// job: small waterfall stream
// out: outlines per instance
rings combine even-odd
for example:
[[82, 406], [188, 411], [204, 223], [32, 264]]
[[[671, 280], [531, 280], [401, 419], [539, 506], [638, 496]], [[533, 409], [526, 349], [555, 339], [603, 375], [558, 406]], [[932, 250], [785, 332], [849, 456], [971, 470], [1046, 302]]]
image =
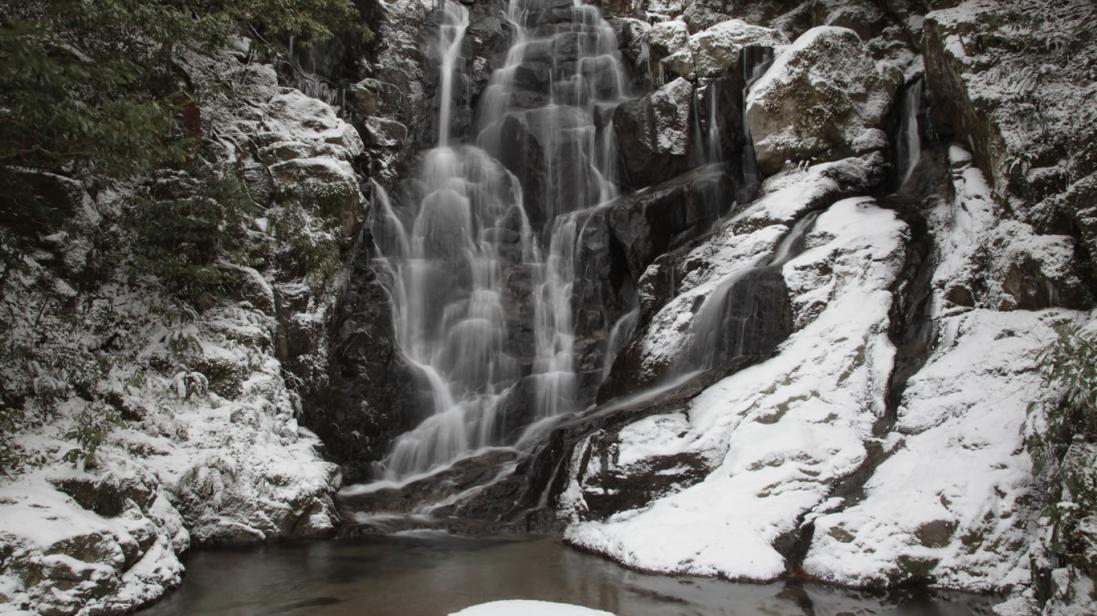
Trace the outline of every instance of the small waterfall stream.
[[[451, 462], [475, 449], [514, 443], [513, 428], [574, 410], [578, 399], [572, 302], [577, 244], [591, 212], [616, 196], [616, 142], [608, 117], [626, 94], [626, 81], [613, 31], [595, 8], [575, 0], [511, 0], [507, 16], [517, 34], [503, 68], [496, 70], [482, 95], [473, 129], [474, 144], [453, 133], [454, 82], [469, 21], [468, 8], [449, 0], [443, 6], [437, 53], [440, 60], [437, 146], [422, 155], [417, 176], [398, 199], [392, 199], [380, 185], [373, 185], [378, 212], [371, 225], [383, 262], [391, 273], [390, 291], [397, 339], [402, 353], [421, 376], [420, 387], [432, 402], [417, 427], [397, 438], [385, 463], [385, 479], [402, 479]], [[505, 417], [505, 397], [519, 395], [523, 380], [532, 386], [531, 398], [513, 406], [528, 410], [526, 417]]]
[[921, 158], [921, 139], [919, 119], [925, 109], [925, 79], [918, 78], [905, 87], [903, 94], [899, 132], [897, 142], [897, 159], [896, 164], [898, 181], [896, 188], [901, 189], [910, 179]]
[[740, 66], [743, 74], [744, 86], [742, 97], [742, 149], [739, 192], [738, 197], [740, 202], [749, 201], [761, 185], [761, 177], [758, 169], [747, 113], [750, 90], [765, 74], [776, 58], [774, 51], [771, 47], [749, 46], [741, 50]]
[[667, 377], [672, 380], [684, 374], [731, 367], [737, 360], [761, 358], [773, 350], [788, 333], [782, 326], [782, 308], [787, 301], [787, 292], [779, 268], [803, 251], [804, 241], [819, 215], [817, 210], [803, 216], [789, 229], [768, 258], [753, 267], [732, 274], [723, 280], [705, 300], [696, 314], [690, 328], [690, 337], [685, 351], [673, 365]]

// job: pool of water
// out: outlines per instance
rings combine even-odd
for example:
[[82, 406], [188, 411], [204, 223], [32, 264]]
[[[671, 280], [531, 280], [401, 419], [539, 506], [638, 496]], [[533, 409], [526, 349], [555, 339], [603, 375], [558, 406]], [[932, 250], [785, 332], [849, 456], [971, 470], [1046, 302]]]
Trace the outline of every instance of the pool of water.
[[556, 539], [471, 539], [433, 533], [269, 546], [243, 550], [196, 551], [186, 560], [187, 572], [183, 585], [162, 601], [141, 612], [142, 616], [206, 615], [440, 616], [480, 602], [504, 599], [534, 599], [563, 602], [606, 610], [622, 616], [855, 616], [865, 615], [960, 616], [989, 614], [995, 599], [961, 594], [942, 594], [935, 597], [878, 598], [867, 594], [823, 586], [791, 583], [741, 584], [706, 578], [655, 576], [627, 570], [607, 560], [569, 548]]

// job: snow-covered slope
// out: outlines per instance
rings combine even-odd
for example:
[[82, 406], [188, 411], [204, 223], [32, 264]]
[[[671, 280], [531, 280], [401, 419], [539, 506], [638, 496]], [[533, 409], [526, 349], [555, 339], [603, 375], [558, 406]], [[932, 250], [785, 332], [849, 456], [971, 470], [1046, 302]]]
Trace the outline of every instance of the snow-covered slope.
[[[25, 257], [23, 267], [3, 281], [5, 359], [1, 370], [6, 394], [28, 395], [7, 476], [0, 480], [0, 605], [49, 613], [119, 613], [154, 600], [182, 580], [181, 554], [192, 544], [245, 543], [289, 537], [312, 537], [333, 534], [337, 518], [332, 497], [340, 482], [337, 467], [321, 458], [318, 438], [296, 423], [300, 405], [284, 370], [285, 332], [320, 331], [337, 277], [282, 265], [274, 258], [259, 259], [262, 269], [221, 262], [237, 283], [219, 299], [199, 297], [198, 308], [180, 301], [153, 278], [132, 278], [125, 264], [134, 257], [123, 250], [109, 254], [123, 262], [99, 286], [79, 285], [79, 273], [99, 256], [96, 233], [125, 235], [121, 221], [138, 202], [132, 185], [84, 198], [91, 214], [57, 238], [58, 254], [42, 251]], [[366, 212], [351, 161], [364, 150], [359, 135], [324, 103], [278, 85], [274, 69], [229, 58], [193, 58], [189, 69], [196, 78], [235, 87], [233, 97], [211, 95], [203, 109], [215, 156], [241, 169], [253, 199], [269, 206], [248, 221], [246, 245], [253, 255], [277, 255], [293, 242], [334, 247], [350, 238]], [[292, 233], [276, 227], [295, 216]], [[179, 175], [151, 182], [178, 182]], [[317, 362], [323, 359], [323, 347], [314, 350]]]

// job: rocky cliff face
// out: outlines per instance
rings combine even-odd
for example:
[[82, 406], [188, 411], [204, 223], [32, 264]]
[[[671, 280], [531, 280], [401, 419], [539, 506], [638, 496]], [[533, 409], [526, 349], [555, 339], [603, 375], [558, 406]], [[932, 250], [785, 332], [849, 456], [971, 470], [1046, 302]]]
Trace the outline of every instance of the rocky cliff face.
[[[1047, 23], [1026, 22], [1022, 3], [827, 0], [822, 2], [605, 2], [635, 92], [613, 112], [624, 194], [606, 206], [609, 237], [621, 252], [579, 277], [576, 293], [626, 271], [636, 295], [625, 335], [617, 337], [596, 407], [563, 424], [484, 488], [444, 492], [446, 504], [439, 509], [428, 478], [414, 484], [419, 510], [510, 528], [544, 527], [546, 509], [564, 517], [569, 541], [638, 568], [759, 580], [791, 573], [842, 584], [877, 587], [913, 583], [974, 590], [1014, 590], [1005, 611], [1054, 611], [1087, 601], [1087, 575], [1044, 545], [1048, 529], [1025, 441], [1032, 432], [1028, 408], [1057, 395], [1041, 388], [1035, 357], [1061, 323], [1086, 323], [1094, 300], [1089, 243], [1090, 128], [1079, 127], [1089, 86], [1076, 78], [1092, 69], [1092, 42], [1075, 36], [1092, 8], [1081, 1], [1050, 3]], [[446, 470], [446, 485], [476, 485], [495, 462], [485, 459]], [[384, 503], [350, 499], [347, 508], [378, 511]], [[1076, 72], [1039, 69], [1069, 59]], [[773, 65], [756, 58], [768, 47]]]
[[[573, 239], [576, 275], [570, 289], [576, 379], [587, 407], [519, 440], [530, 420], [535, 384], [527, 375], [501, 395], [502, 430], [517, 448], [492, 450], [402, 485], [342, 492], [343, 533], [374, 532], [377, 513], [432, 514], [434, 525], [472, 532], [562, 529], [569, 542], [641, 569], [757, 580], [793, 575], [862, 588], [912, 584], [1011, 593], [1003, 614], [1093, 612], [1093, 562], [1059, 550], [1025, 440], [1034, 431], [1029, 406], [1055, 398], [1038, 377], [1036, 356], [1059, 324], [1092, 322], [1097, 229], [1093, 6], [1083, 0], [885, 0], [630, 0], [601, 2], [627, 70], [627, 97], [597, 115], [595, 134], [615, 134], [618, 194], [585, 215]], [[39, 174], [26, 178], [63, 205], [68, 219], [47, 232], [26, 273], [4, 279], [6, 341], [23, 350], [3, 365], [2, 403], [30, 409], [21, 447], [32, 455], [24, 471], [0, 484], [0, 600], [46, 612], [123, 611], [156, 598], [183, 574], [178, 556], [191, 543], [233, 543], [330, 534], [340, 522], [332, 497], [341, 484], [375, 477], [394, 440], [424, 417], [423, 373], [411, 367], [394, 331], [393, 271], [382, 260], [385, 238], [375, 237], [384, 188], [402, 196], [420, 189], [413, 171], [439, 134], [439, 7], [414, 0], [399, 0], [378, 10], [376, 43], [359, 58], [313, 56], [314, 76], [347, 83], [341, 96], [297, 84], [341, 108], [279, 85], [274, 69], [231, 56], [187, 60], [193, 80], [232, 88], [203, 108], [204, 155], [230, 163], [262, 213], [245, 223], [246, 265], [222, 264], [233, 275], [229, 299], [199, 298], [199, 310], [180, 310], [153, 281], [130, 281], [101, 263], [106, 240], [139, 191], [176, 199], [201, 179], [168, 174], [139, 185], [97, 191], [70, 179]], [[470, 143], [493, 71], [503, 67], [516, 32], [501, 1], [472, 2], [453, 87], [452, 137]], [[555, 180], [544, 170], [578, 165], [546, 149], [536, 113], [502, 123], [503, 167], [521, 185], [534, 228], [546, 232], [558, 205], [544, 196]], [[509, 268], [502, 320], [522, 370], [533, 370], [534, 268]], [[557, 58], [577, 50], [556, 46], [518, 67], [516, 106], [544, 106]], [[73, 432], [101, 433], [95, 468], [62, 462]], [[547, 32], [574, 18], [569, 2], [543, 2], [523, 23]], [[1079, 443], [1064, 462], [1082, 507], [1093, 447]], [[1084, 515], [1077, 536], [1093, 537]], [[93, 418], [118, 417], [109, 431]], [[577, 182], [573, 200], [591, 198]]]
[[[359, 134], [325, 103], [280, 84], [273, 66], [249, 62], [246, 53], [189, 58], [183, 64], [190, 79], [207, 93], [201, 107], [202, 159], [228, 166], [237, 181], [168, 170], [135, 184], [103, 187], [42, 175], [41, 180], [61, 188], [73, 211], [4, 282], [3, 405], [22, 409], [15, 458], [0, 489], [1, 602], [7, 607], [45, 613], [124, 613], [155, 599], [179, 582], [184, 570], [179, 558], [190, 546], [329, 536], [339, 520], [331, 496], [341, 483], [338, 468], [320, 456], [321, 440], [300, 425], [300, 381], [327, 371], [326, 322], [344, 274], [338, 270], [345, 254], [350, 253], [367, 212], [355, 167], [365, 148]], [[218, 202], [195, 198], [224, 183], [244, 190], [251, 205], [246, 220], [223, 220], [192, 235], [198, 243], [222, 229], [232, 236], [232, 261], [219, 261], [206, 271], [224, 282], [186, 301], [142, 264], [149, 240], [135, 240], [132, 220], [180, 206], [217, 208]], [[168, 245], [191, 230], [178, 225], [165, 230]], [[214, 199], [235, 199], [240, 193], [225, 191]]]

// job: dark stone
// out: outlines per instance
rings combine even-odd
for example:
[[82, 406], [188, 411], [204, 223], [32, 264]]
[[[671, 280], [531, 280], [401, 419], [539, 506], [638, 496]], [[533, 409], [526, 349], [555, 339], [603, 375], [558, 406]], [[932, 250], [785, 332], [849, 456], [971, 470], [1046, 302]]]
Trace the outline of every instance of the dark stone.
[[396, 488], [380, 489], [358, 494], [340, 495], [337, 500], [338, 507], [345, 513], [361, 512], [372, 513], [412, 513], [424, 505], [435, 504], [489, 481], [497, 474], [501, 465], [512, 461], [518, 456], [513, 450], [492, 450], [482, 455], [465, 458], [444, 469]]
[[[695, 333], [686, 358], [689, 368], [728, 370], [742, 365], [743, 360], [754, 362], [770, 357], [792, 331], [792, 314], [787, 287], [779, 267], [753, 268], [729, 285], [708, 298], [698, 314], [696, 324], [702, 325]], [[703, 326], [704, 314], [712, 309], [717, 320], [712, 328]], [[709, 302], [716, 302], [709, 308]]]
[[[709, 470], [703, 458], [699, 454], [685, 453], [648, 459], [623, 469], [613, 467], [606, 463], [616, 458], [620, 439], [616, 432], [604, 432], [591, 439], [589, 447], [584, 452], [575, 474], [585, 478], [581, 492], [591, 518], [605, 519], [620, 512], [639, 508], [656, 499], [679, 491], [700, 482], [707, 476]], [[592, 469], [591, 465], [596, 463], [601, 467]]]
[[624, 169], [624, 180], [627, 188], [635, 189], [661, 182], [679, 175], [689, 167], [691, 151], [691, 127], [693, 92], [692, 85], [684, 79], [680, 78], [639, 99], [622, 103], [614, 113], [613, 122], [618, 141], [618, 146]]
[[63, 223], [82, 210], [90, 210], [90, 199], [81, 181], [44, 171], [25, 168], [0, 166], [0, 225], [28, 237], [49, 233], [60, 228]]
[[324, 443], [329, 456], [341, 465], [346, 482], [368, 479], [370, 473], [370, 463], [383, 457], [394, 437], [414, 426], [418, 418], [419, 403], [414, 373], [397, 349], [388, 294], [375, 268], [372, 237], [366, 231], [361, 240], [349, 273], [347, 286], [335, 305], [329, 325], [328, 378], [304, 392], [301, 423], [315, 432]]
[[582, 155], [585, 136], [566, 130], [585, 123], [578, 110], [560, 113], [568, 108], [543, 108], [516, 115], [509, 115], [502, 122], [500, 128], [501, 161], [519, 180], [523, 186], [524, 206], [531, 223], [536, 229], [560, 214], [595, 204], [598, 196], [597, 179], [593, 176], [588, 160]]
[[617, 241], [623, 246], [632, 278], [638, 282], [648, 265], [660, 255], [676, 248], [708, 231], [716, 220], [728, 211], [732, 198], [732, 187], [722, 165], [711, 165], [674, 178], [645, 191], [628, 194], [610, 206], [609, 225]]

